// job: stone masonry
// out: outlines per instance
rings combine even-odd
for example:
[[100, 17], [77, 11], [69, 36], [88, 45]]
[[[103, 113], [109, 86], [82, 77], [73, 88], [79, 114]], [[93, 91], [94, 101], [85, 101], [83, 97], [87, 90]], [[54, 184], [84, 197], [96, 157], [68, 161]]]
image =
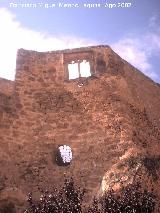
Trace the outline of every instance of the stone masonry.
[[[160, 147], [159, 143], [160, 139], [160, 112], [159, 108], [160, 104], [160, 90], [159, 86], [118, 56], [109, 46], [96, 46], [69, 50], [46, 52], [45, 53], [20, 49], [17, 54], [16, 76], [14, 83], [0, 78], [0, 169], [0, 192], [1, 200], [10, 199], [17, 205], [17, 209], [23, 208], [27, 193], [31, 191], [37, 194], [39, 188], [48, 188], [63, 183], [64, 174], [75, 177], [75, 180], [88, 190], [86, 200], [90, 200], [90, 198], [98, 192], [99, 194], [109, 186], [112, 173], [117, 174], [124, 172], [115, 169], [124, 159], [132, 157], [138, 159], [142, 156], [148, 156], [158, 158], [160, 155]], [[69, 80], [67, 66], [69, 62], [77, 60], [86, 60], [90, 63], [91, 71], [91, 76], [87, 78], [80, 78]], [[70, 166], [63, 167], [58, 166], [55, 161], [55, 154], [58, 146], [64, 144], [68, 145], [72, 148], [73, 154], [73, 159]], [[134, 171], [124, 168], [127, 177], [123, 178], [130, 181]], [[77, 86], [81, 83], [82, 87]]]

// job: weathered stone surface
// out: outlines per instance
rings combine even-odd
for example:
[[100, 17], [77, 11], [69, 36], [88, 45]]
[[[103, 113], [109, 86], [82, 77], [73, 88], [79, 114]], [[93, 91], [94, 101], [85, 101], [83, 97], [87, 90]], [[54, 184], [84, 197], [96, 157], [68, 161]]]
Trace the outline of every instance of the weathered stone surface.
[[4, 95], [8, 95], [8, 96], [12, 94], [13, 92], [14, 86], [14, 82], [12, 81], [1, 78], [0, 79], [0, 92], [6, 94]]
[[[107, 46], [97, 46], [77, 49], [42, 53], [20, 49], [17, 55], [17, 68], [15, 81], [10, 84], [0, 84], [0, 164], [1, 172], [5, 178], [1, 182], [1, 200], [5, 199], [13, 194], [8, 188], [16, 188], [23, 196], [16, 195], [20, 203], [24, 203], [24, 196], [31, 191], [37, 192], [38, 188], [48, 188], [53, 185], [62, 183], [64, 174], [75, 176], [77, 181], [87, 188], [87, 198], [88, 200], [99, 191], [101, 193], [111, 185], [118, 189], [121, 185], [121, 183], [126, 184], [132, 181], [135, 176], [137, 170], [141, 172], [143, 178], [149, 180], [153, 185], [156, 192], [160, 197], [160, 189], [158, 188], [160, 171], [158, 161], [160, 154], [160, 112], [159, 108], [160, 104], [160, 87], [151, 80], [122, 59]], [[92, 73], [91, 77], [71, 80], [68, 79], [67, 63], [71, 60], [86, 59], [91, 63]], [[59, 167], [55, 161], [55, 155], [57, 148], [60, 144], [65, 144], [70, 146], [73, 152], [73, 159], [71, 165], [66, 167]], [[156, 163], [155, 170], [147, 174], [146, 166], [146, 162], [153, 165], [153, 158]], [[156, 180], [152, 177], [151, 173], [156, 175]], [[79, 84], [84, 85], [79, 88]], [[145, 161], [146, 158], [150, 159]]]

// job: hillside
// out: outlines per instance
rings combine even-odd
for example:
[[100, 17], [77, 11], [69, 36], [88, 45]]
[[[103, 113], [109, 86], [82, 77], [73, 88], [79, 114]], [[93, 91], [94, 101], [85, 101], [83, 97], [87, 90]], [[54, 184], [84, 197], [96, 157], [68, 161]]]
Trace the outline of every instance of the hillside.
[[[16, 77], [14, 85], [11, 89], [6, 89], [8, 84], [14, 84], [7, 81], [3, 85], [0, 80], [0, 169], [0, 197], [3, 202], [7, 199], [14, 203], [20, 209], [24, 204], [27, 193], [31, 191], [37, 193], [39, 188], [47, 188], [53, 185], [62, 183], [64, 174], [74, 176], [77, 182], [87, 189], [87, 202], [95, 194], [101, 195], [110, 185], [117, 189], [123, 184], [127, 184], [140, 176], [144, 185], [150, 188], [153, 186], [155, 192], [160, 198], [160, 112], [159, 108], [160, 104], [160, 87], [154, 82], [121, 58], [107, 46], [91, 47], [60, 51], [41, 53], [20, 49], [17, 54], [17, 62]], [[80, 59], [85, 59], [89, 61], [91, 68], [91, 76], [87, 78], [81, 78], [72, 80], [68, 80], [67, 65], [71, 60], [75, 61]], [[70, 166], [63, 167], [58, 166], [55, 161], [55, 153], [59, 145], [65, 144], [70, 146], [73, 152], [73, 159]]]

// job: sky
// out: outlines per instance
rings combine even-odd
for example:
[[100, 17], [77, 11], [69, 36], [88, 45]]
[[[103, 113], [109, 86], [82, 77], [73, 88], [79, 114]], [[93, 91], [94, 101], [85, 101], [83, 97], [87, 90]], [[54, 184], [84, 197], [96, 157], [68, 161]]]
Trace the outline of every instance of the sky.
[[66, 0], [60, 1], [48, 0], [44, 1], [38, 0], [0, 0], [0, 77], [2, 77], [13, 81], [15, 77], [16, 61], [16, 57], [17, 49], [22, 48], [29, 50], [44, 51], [48, 51], [80, 47], [94, 45], [99, 45], [104, 44], [109, 46], [124, 59], [137, 68], [156, 82], [160, 83], [160, 0], [91, 0]]

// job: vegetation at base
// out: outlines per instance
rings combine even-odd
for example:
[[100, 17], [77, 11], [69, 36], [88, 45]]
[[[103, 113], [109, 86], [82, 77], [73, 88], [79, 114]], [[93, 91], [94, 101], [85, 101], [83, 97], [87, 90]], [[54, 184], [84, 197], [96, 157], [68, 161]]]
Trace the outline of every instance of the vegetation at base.
[[119, 193], [119, 195], [116, 195], [115, 191], [112, 189], [105, 193], [102, 197], [98, 199], [94, 198], [92, 204], [88, 207], [84, 207], [83, 201], [85, 194], [85, 189], [80, 189], [82, 188], [76, 186], [74, 182], [73, 178], [65, 178], [63, 186], [58, 189], [56, 188], [51, 192], [47, 191], [43, 192], [40, 197], [38, 201], [34, 200], [31, 193], [28, 195], [28, 208], [24, 213], [150, 213], [154, 212], [155, 207], [156, 203], [156, 196], [151, 192], [142, 189], [141, 184], [138, 182], [134, 184], [130, 184]]

